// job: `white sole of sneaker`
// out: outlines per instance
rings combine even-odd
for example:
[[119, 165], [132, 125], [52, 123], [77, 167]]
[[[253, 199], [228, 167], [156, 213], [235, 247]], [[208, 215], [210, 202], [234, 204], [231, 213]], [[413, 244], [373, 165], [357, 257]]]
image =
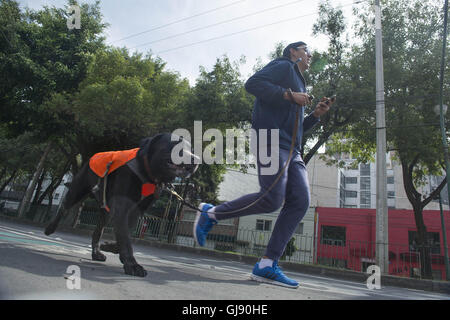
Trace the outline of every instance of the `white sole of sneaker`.
[[197, 245], [201, 246], [198, 241], [197, 239], [196, 228], [197, 230], [197, 225], [201, 215], [203, 206], [206, 204], [201, 202], [196, 213], [196, 216], [193, 227], [193, 232], [194, 240]]
[[202, 246], [198, 243], [196, 231], [198, 222], [200, 217], [201, 213], [200, 211], [197, 211], [197, 214], [194, 222], [193, 229], [194, 240], [197, 245]]
[[269, 279], [255, 275], [253, 273], [251, 274], [250, 275], [250, 279], [254, 281], [276, 285], [294, 289], [298, 288], [299, 285], [295, 286], [290, 285], [277, 281]]

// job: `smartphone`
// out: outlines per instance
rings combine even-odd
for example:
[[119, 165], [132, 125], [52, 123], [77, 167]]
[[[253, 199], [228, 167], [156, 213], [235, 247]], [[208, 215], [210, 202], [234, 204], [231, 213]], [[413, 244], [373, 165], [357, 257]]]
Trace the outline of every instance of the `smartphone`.
[[331, 103], [334, 103], [336, 99], [336, 95], [331, 96], [333, 97], [328, 98], [326, 102], [324, 102], [328, 105], [331, 101]]

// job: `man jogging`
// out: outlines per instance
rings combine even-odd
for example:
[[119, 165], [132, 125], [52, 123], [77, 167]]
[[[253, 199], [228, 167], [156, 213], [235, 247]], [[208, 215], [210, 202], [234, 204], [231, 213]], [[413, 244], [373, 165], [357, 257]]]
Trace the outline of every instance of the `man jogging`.
[[[254, 214], [271, 213], [283, 206], [276, 222], [264, 256], [255, 266], [251, 276], [253, 280], [295, 288], [299, 286], [298, 282], [285, 276], [278, 265], [278, 261], [284, 251], [296, 228], [306, 213], [309, 206], [310, 198], [308, 180], [306, 168], [300, 154], [303, 133], [307, 131], [319, 122], [319, 117], [328, 111], [331, 103], [319, 102], [311, 114], [304, 118], [304, 107], [311, 102], [306, 92], [306, 84], [302, 73], [309, 68], [311, 60], [311, 54], [305, 42], [297, 42], [288, 45], [283, 52], [283, 57], [273, 60], [261, 70], [248, 79], [245, 85], [246, 90], [256, 97], [252, 118], [252, 128], [257, 131], [263, 129], [267, 129], [267, 150], [271, 150], [270, 146], [276, 143], [279, 147], [278, 162], [279, 160], [278, 172], [272, 175], [261, 174], [261, 168], [266, 167], [258, 160], [258, 174], [260, 186], [260, 192], [246, 195], [237, 199], [214, 207], [212, 204], [201, 203], [196, 218], [193, 231], [196, 242], [202, 247], [205, 243], [207, 234], [218, 221], [238, 217]], [[295, 138], [295, 145], [288, 167], [282, 170], [289, 158], [298, 105], [300, 106], [298, 127]], [[279, 141], [270, 141], [271, 130], [279, 130]]]

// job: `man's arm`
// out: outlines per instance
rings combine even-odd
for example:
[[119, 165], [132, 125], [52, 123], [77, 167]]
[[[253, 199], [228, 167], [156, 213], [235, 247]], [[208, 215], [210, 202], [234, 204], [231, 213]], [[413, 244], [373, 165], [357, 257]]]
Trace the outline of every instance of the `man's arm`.
[[314, 116], [314, 112], [313, 112], [304, 118], [303, 125], [303, 132], [305, 133], [315, 126], [316, 124], [320, 122], [320, 118]]
[[316, 106], [313, 112], [306, 117], [304, 118], [303, 125], [303, 129], [305, 133], [309, 130], [319, 122], [320, 122], [320, 117], [329, 111], [330, 107], [334, 102], [336, 100], [330, 100], [326, 98], [322, 98], [321, 100]]
[[289, 73], [293, 71], [291, 65], [287, 62], [280, 62], [276, 61], [269, 64], [249, 78], [245, 84], [245, 87], [248, 92], [258, 98], [267, 103], [274, 103], [284, 99], [283, 94], [287, 90], [279, 85], [282, 79], [289, 76]]

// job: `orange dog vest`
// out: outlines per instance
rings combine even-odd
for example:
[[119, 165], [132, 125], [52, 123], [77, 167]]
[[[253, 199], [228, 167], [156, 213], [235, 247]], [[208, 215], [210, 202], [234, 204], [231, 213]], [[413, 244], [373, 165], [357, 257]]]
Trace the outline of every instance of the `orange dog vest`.
[[[102, 178], [124, 165], [128, 162], [136, 158], [139, 148], [129, 150], [104, 152], [98, 153], [91, 157], [89, 164], [91, 170], [98, 176]], [[154, 193], [156, 188], [155, 184], [147, 183], [143, 183], [141, 192], [142, 196], [146, 197]]]
[[89, 163], [91, 170], [95, 173], [100, 177], [104, 177], [106, 173], [108, 165], [111, 164], [107, 173], [111, 173], [120, 167], [124, 165], [129, 161], [135, 158], [139, 149], [140, 148], [136, 148], [131, 150], [104, 152], [98, 153], [91, 157]]

